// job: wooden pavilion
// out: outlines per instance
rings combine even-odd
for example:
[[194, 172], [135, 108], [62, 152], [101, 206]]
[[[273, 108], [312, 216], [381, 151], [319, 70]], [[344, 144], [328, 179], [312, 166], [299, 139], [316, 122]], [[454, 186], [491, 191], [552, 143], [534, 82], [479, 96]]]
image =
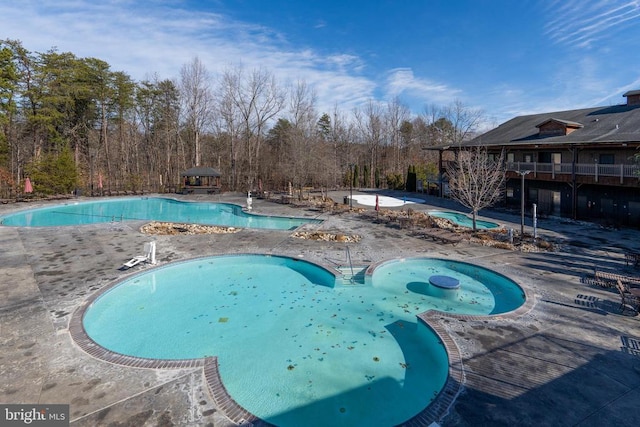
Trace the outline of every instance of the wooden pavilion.
[[220, 180], [221, 174], [216, 169], [209, 167], [197, 166], [184, 171], [180, 173], [182, 185], [181, 190], [182, 194], [188, 194], [192, 193], [199, 194], [208, 194], [220, 192], [221, 188]]

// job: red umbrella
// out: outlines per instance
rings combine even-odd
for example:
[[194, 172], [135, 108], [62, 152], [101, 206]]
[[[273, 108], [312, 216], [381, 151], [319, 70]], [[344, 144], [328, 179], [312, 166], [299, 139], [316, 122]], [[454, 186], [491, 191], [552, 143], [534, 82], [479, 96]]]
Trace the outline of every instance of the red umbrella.
[[24, 191], [26, 193], [31, 193], [33, 192], [33, 188], [29, 177], [28, 176], [25, 180]]
[[375, 204], [375, 210], [378, 211], [379, 211], [379, 197], [376, 193]]

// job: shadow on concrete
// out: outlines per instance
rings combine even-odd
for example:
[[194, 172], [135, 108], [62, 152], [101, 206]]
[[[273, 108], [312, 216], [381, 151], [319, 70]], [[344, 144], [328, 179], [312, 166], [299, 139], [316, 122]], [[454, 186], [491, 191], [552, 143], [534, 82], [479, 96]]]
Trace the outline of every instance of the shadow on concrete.
[[637, 409], [640, 401], [640, 341], [638, 337], [621, 336], [621, 351], [612, 351], [593, 345], [578, 338], [560, 337], [551, 332], [535, 334], [492, 349], [465, 362], [466, 390], [455, 404], [453, 413], [443, 421], [442, 426], [591, 426], [600, 425], [637, 426], [640, 422], [640, 413]]
[[578, 294], [574, 300], [574, 305], [546, 299], [541, 299], [540, 302], [542, 302], [556, 305], [571, 309], [587, 311], [588, 312], [605, 316], [607, 315], [614, 314], [618, 315], [622, 314], [620, 308], [620, 304], [611, 300], [603, 300], [598, 297], [591, 295]]

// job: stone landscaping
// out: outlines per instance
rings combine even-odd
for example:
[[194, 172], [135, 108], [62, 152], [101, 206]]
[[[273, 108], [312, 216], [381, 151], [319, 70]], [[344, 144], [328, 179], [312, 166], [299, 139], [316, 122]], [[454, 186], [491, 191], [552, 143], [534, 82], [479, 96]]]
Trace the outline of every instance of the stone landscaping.
[[172, 235], [185, 234], [189, 235], [202, 234], [222, 234], [235, 233], [241, 230], [241, 228], [216, 226], [209, 226], [193, 224], [162, 222], [155, 222], [155, 221], [142, 226], [140, 231], [143, 233], [153, 235]]

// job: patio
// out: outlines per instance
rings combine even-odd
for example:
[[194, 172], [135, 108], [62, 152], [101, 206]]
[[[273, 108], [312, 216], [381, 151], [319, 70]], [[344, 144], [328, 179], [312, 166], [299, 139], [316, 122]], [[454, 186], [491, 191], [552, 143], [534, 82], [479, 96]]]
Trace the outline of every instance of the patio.
[[[354, 263], [415, 256], [428, 256], [466, 261], [493, 269], [514, 279], [536, 298], [532, 310], [516, 318], [505, 317], [479, 320], [436, 316], [436, 320], [459, 348], [462, 359], [462, 391], [440, 423], [444, 426], [515, 425], [603, 425], [634, 426], [640, 423], [637, 403], [640, 399], [640, 316], [619, 310], [620, 298], [615, 290], [582, 283], [580, 279], [597, 267], [614, 271], [626, 267], [624, 252], [640, 251], [640, 231], [593, 229], [593, 225], [548, 219], [539, 221], [539, 233], [560, 243], [559, 252], [517, 252], [461, 242], [456, 247], [415, 237], [410, 230], [366, 221], [354, 213], [333, 214], [255, 199], [252, 212], [259, 214], [320, 217], [326, 221], [316, 229], [361, 235], [361, 241], [348, 244]], [[3, 379], [0, 389], [3, 403], [70, 403], [71, 426], [128, 425], [234, 426], [215, 405], [207, 389], [205, 374], [201, 366], [170, 369], [125, 368], [93, 358], [74, 343], [69, 332], [70, 315], [95, 291], [132, 273], [117, 270], [123, 262], [137, 254], [150, 237], [138, 231], [144, 223], [112, 223], [100, 225], [31, 229], [0, 226], [0, 268], [5, 279], [1, 284], [0, 320], [1, 330], [0, 369]], [[155, 235], [158, 264], [213, 254], [259, 252], [288, 255], [320, 262], [345, 258], [345, 243], [299, 239], [284, 231], [243, 230], [232, 234]], [[185, 199], [245, 204], [245, 194], [179, 196]], [[518, 229], [520, 218], [507, 213], [482, 212], [494, 221]], [[445, 201], [425, 195], [425, 204], [412, 204], [411, 209], [456, 208]], [[0, 205], [0, 213], [55, 202], [34, 202], [27, 204]], [[333, 200], [342, 201], [346, 192], [330, 193]]]

